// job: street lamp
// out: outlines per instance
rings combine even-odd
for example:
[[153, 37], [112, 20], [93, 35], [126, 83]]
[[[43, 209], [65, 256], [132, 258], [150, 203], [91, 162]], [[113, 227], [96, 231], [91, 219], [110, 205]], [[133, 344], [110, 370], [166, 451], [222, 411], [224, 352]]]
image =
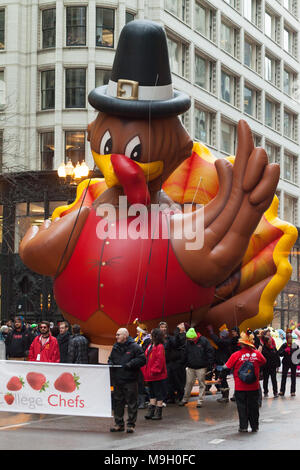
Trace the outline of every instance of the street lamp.
[[60, 179], [65, 181], [69, 183], [70, 184], [76, 185], [81, 179], [87, 177], [90, 171], [88, 166], [84, 160], [80, 165], [79, 161], [75, 167], [74, 167], [70, 158], [67, 163], [66, 165], [63, 161], [59, 166], [57, 170], [58, 175]]

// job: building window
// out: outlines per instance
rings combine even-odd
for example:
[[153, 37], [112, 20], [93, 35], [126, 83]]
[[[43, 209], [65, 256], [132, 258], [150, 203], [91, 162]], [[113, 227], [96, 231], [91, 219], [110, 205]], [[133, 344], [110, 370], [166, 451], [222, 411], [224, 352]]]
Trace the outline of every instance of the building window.
[[269, 55], [265, 55], [265, 79], [274, 85], [278, 87], [280, 87], [280, 78], [281, 74], [280, 70], [281, 70], [280, 64], [280, 60], [273, 57]]
[[195, 105], [194, 116], [194, 129], [195, 127], [194, 133], [195, 139], [200, 141], [208, 145], [212, 146], [216, 146], [216, 117], [215, 113], [203, 109]]
[[134, 14], [130, 12], [126, 11], [126, 24], [135, 19], [135, 14]]
[[236, 107], [239, 107], [240, 99], [240, 78], [230, 74], [223, 70], [221, 72], [221, 98], [228, 103]]
[[104, 8], [100, 8], [96, 7], [96, 46], [107, 47], [114, 47], [114, 14], [115, 14], [113, 9]]
[[237, 134], [236, 129], [236, 125], [232, 124], [229, 123], [225, 121], [221, 121], [221, 150], [226, 153], [230, 155], [234, 155], [235, 154], [236, 144]]
[[284, 194], [284, 220], [285, 220], [293, 224], [297, 225], [297, 205], [298, 203], [297, 198], [295, 198], [287, 194]]
[[261, 26], [261, 0], [244, 0], [244, 17], [255, 25], [260, 28]]
[[205, 4], [201, 4], [197, 2], [195, 4], [195, 30], [197, 31], [212, 41], [216, 42], [216, 10], [213, 9]]
[[265, 149], [268, 156], [268, 159], [270, 163], [276, 163], [280, 164], [280, 147], [277, 146], [269, 142], [265, 142]]
[[283, 74], [284, 75], [283, 84], [284, 92], [288, 95], [295, 98], [295, 94], [297, 86], [297, 74], [285, 68]]
[[107, 85], [110, 79], [111, 74], [111, 70], [103, 69], [96, 69], [95, 76], [95, 86], [97, 87], [105, 85]]
[[297, 0], [283, 0], [283, 6], [291, 13], [295, 16], [297, 16]]
[[254, 41], [247, 37], [245, 37], [244, 44], [244, 64], [250, 68], [254, 71], [260, 74], [261, 74], [262, 65], [261, 52], [261, 45], [258, 44], [254, 42]]
[[236, 28], [235, 27], [230, 25], [222, 20], [221, 27], [221, 48], [236, 58], [239, 58], [240, 54], [240, 31]]
[[0, 69], [0, 110], [4, 109], [6, 97], [5, 96], [5, 86], [4, 75], [4, 71], [1, 71]]
[[77, 163], [80, 163], [85, 160], [85, 131], [65, 131], [65, 164], [70, 159], [75, 167]]
[[86, 7], [81, 7], [75, 6], [77, 7], [67, 7], [67, 26], [66, 31], [67, 35], [66, 40], [66, 46], [86, 46]]
[[273, 101], [267, 98], [266, 97], [265, 104], [265, 125], [266, 125], [278, 131], [279, 133], [280, 129], [280, 104]]
[[54, 132], [46, 132], [40, 134], [40, 140], [41, 162], [41, 169], [44, 170], [52, 170], [54, 167]]
[[4, 9], [0, 9], [0, 50], [5, 48], [5, 11]]
[[195, 56], [195, 84], [203, 88], [212, 93], [216, 93], [216, 63], [208, 58], [201, 56], [197, 54]]
[[56, 44], [56, 10], [57, 9], [53, 8], [51, 9], [43, 10], [42, 13], [42, 48], [54, 48]]
[[265, 11], [265, 34], [276, 42], [280, 44], [280, 17], [279, 17], [272, 13], [267, 11]]
[[86, 69], [76, 69], [70, 68], [72, 69], [66, 69], [66, 108], [85, 108], [86, 104]]
[[295, 114], [291, 112], [284, 110], [284, 136], [289, 138], [295, 141], [297, 140], [297, 130], [298, 116]]
[[55, 70], [49, 70], [41, 72], [41, 108], [42, 110], [53, 109], [55, 108]]
[[293, 183], [297, 184], [297, 176], [298, 164], [297, 166], [298, 161], [296, 156], [285, 152], [284, 155], [284, 179], [285, 179]]
[[297, 33], [287, 27], [284, 27], [283, 36], [283, 44], [284, 50], [291, 54], [291, 55], [296, 56], [297, 54]]
[[20, 241], [22, 240], [26, 233], [29, 228], [33, 225], [40, 226], [44, 221], [45, 215], [44, 206], [44, 202], [28, 202], [16, 204], [15, 227], [15, 253], [18, 253]]
[[240, 9], [240, 0], [223, 0], [237, 10], [239, 11]]
[[257, 119], [261, 119], [261, 93], [257, 90], [245, 85], [244, 88], [244, 111], [247, 115], [248, 114]]
[[167, 37], [168, 48], [169, 54], [171, 71], [176, 74], [183, 77], [188, 78], [188, 46], [181, 42]]
[[165, 0], [165, 9], [169, 11], [171, 13], [175, 15], [185, 22], [188, 21], [187, 15], [188, 7], [187, 2], [188, 4], [188, 0]]

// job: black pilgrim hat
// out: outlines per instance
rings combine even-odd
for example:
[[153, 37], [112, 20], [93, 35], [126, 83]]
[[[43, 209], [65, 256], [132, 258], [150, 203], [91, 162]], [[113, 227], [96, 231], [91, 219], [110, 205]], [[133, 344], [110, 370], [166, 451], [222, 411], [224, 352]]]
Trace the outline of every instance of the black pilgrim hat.
[[88, 99], [90, 104], [96, 109], [102, 112], [114, 115], [133, 118], [165, 117], [182, 114], [189, 109], [191, 102], [189, 96], [182, 92], [173, 90], [166, 37], [163, 27], [154, 22], [146, 20], [134, 20], [125, 25], [121, 33], [118, 44], [112, 69], [111, 78], [108, 84], [94, 89], [89, 94]]

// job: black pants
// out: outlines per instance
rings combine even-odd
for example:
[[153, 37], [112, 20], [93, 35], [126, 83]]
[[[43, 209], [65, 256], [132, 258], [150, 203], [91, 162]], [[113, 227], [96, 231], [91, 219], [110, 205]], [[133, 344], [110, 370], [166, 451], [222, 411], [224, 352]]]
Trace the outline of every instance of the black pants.
[[259, 390], [249, 391], [237, 391], [236, 389], [235, 393], [236, 403], [238, 411], [239, 419], [239, 423], [240, 429], [248, 429], [248, 421], [252, 429], [258, 429], [259, 425]]
[[280, 392], [285, 393], [286, 383], [286, 381], [289, 369], [291, 369], [291, 393], [295, 393], [296, 389], [296, 372], [297, 366], [298, 365], [294, 364], [289, 365], [283, 364], [282, 369], [282, 376], [281, 383]]
[[278, 391], [276, 373], [276, 368], [266, 368], [268, 369], [263, 369], [263, 389], [265, 394], [269, 393], [268, 392], [268, 387], [269, 377], [271, 377], [271, 379], [273, 390], [273, 394], [276, 395], [277, 395]]
[[124, 426], [124, 418], [125, 404], [129, 405], [127, 409], [128, 414], [127, 425], [133, 427], [135, 426], [136, 421], [137, 417], [138, 403], [138, 382], [132, 382], [125, 384], [118, 384], [114, 385], [114, 392], [113, 396], [114, 402], [114, 416], [115, 424], [119, 426]]
[[184, 394], [184, 390], [186, 379], [186, 374], [185, 367], [180, 363], [173, 362], [175, 363], [168, 363], [167, 366], [168, 380], [167, 378], [168, 388], [167, 398], [173, 401], [176, 397], [178, 400], [182, 400]]

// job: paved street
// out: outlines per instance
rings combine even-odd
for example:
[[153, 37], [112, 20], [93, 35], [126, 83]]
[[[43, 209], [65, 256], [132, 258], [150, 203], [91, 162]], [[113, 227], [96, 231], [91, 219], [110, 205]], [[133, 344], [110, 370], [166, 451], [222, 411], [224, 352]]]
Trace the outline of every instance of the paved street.
[[[175, 405], [169, 405], [164, 410], [162, 422], [146, 421], [144, 418], [145, 410], [139, 410], [137, 429], [135, 435], [119, 434], [110, 434], [109, 429], [113, 419], [29, 414], [0, 413], [0, 449], [21, 450], [47, 450], [131, 450], [205, 450], [299, 449], [300, 415], [300, 378], [297, 378], [298, 397], [290, 397], [288, 392], [284, 398], [273, 399], [271, 392], [268, 398], [263, 398], [263, 405], [260, 411], [260, 431], [256, 433], [241, 434], [237, 432], [238, 426], [238, 421], [235, 403], [220, 404], [215, 401], [219, 395], [206, 396], [204, 407], [200, 409], [196, 408], [196, 397], [193, 397], [189, 405], [182, 408]], [[233, 381], [231, 377], [229, 382], [232, 390]], [[286, 388], [289, 392], [289, 380]]]

